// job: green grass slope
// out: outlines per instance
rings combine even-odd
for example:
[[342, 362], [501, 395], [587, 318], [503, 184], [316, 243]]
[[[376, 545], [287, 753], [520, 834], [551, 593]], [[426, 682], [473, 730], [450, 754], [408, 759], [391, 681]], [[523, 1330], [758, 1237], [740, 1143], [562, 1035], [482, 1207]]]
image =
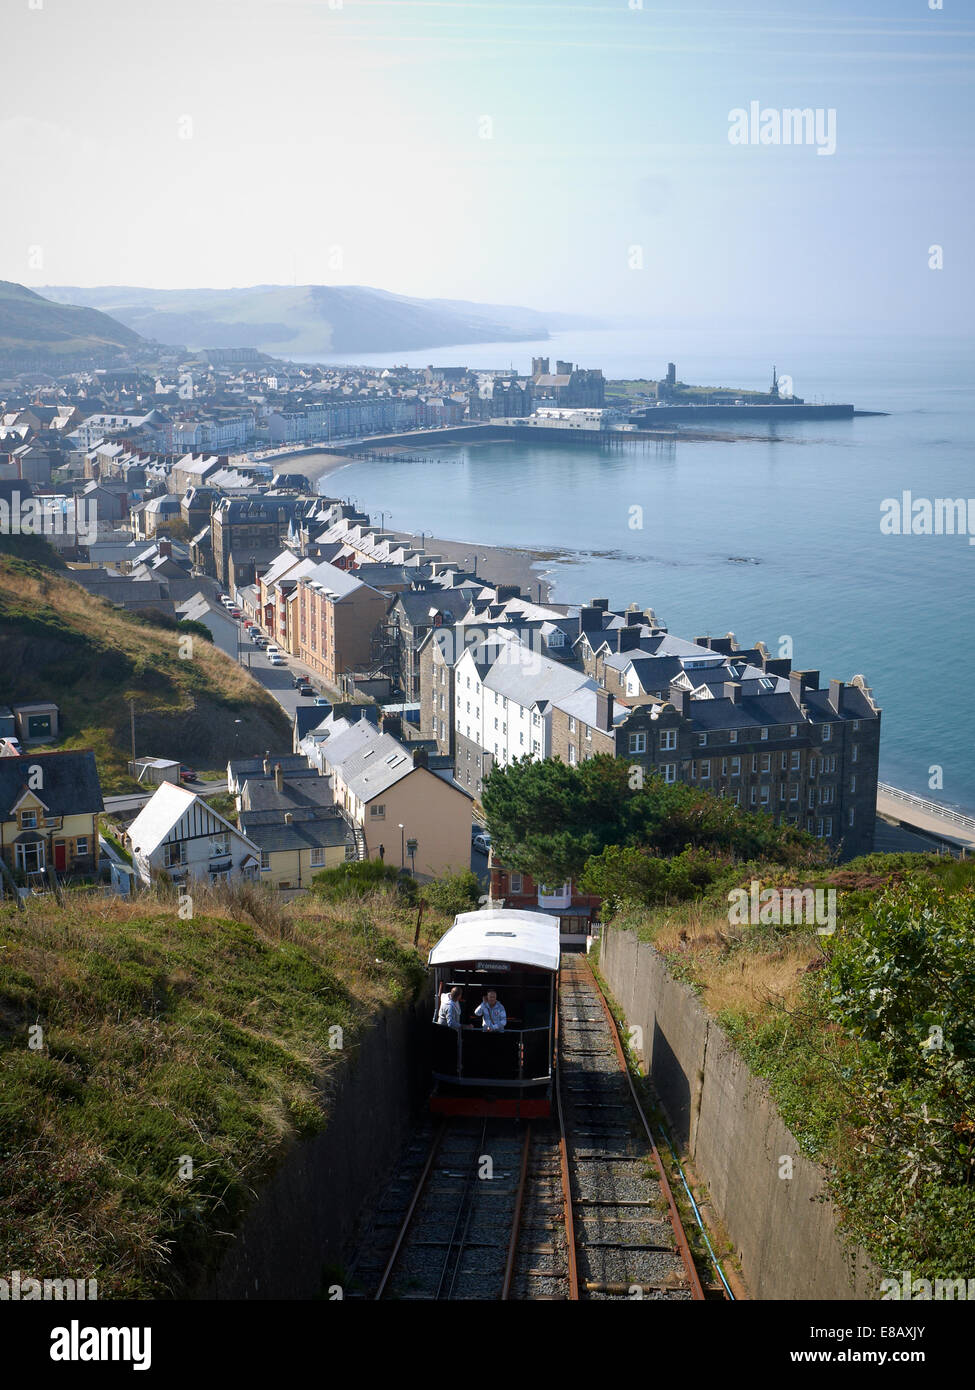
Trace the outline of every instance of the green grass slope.
[[56, 356], [87, 356], [100, 352], [113, 353], [138, 346], [142, 340], [139, 334], [99, 310], [70, 303], [54, 303], [24, 286], [14, 282], [0, 281], [0, 354], [32, 352], [49, 353]]
[[187, 634], [112, 607], [107, 601], [91, 596], [60, 573], [9, 554], [0, 554], [0, 705], [46, 699], [59, 703], [64, 737], [56, 747], [94, 749], [105, 794], [128, 789], [127, 761], [131, 755], [129, 699], [136, 705], [136, 754], [176, 758], [206, 768], [220, 767], [231, 757], [291, 747], [290, 727], [282, 709], [256, 680], [204, 638], [194, 635], [191, 649], [185, 645]]

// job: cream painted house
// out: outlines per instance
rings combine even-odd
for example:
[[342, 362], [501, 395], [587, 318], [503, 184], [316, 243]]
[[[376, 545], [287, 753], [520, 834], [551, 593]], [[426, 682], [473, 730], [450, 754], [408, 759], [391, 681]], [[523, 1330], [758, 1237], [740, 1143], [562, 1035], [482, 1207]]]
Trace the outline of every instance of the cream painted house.
[[91, 873], [97, 868], [99, 855], [98, 818], [104, 807], [94, 755], [91, 751], [39, 753], [0, 757], [0, 852], [9, 869], [28, 877], [53, 870], [59, 875]]
[[471, 843], [471, 797], [457, 785], [431, 772], [421, 751], [414, 753], [390, 734], [381, 733], [366, 721], [361, 721], [319, 746], [325, 772], [331, 773], [333, 796], [357, 829], [359, 857], [377, 858], [382, 847], [387, 864], [415, 869], [417, 877], [429, 878], [470, 869]]

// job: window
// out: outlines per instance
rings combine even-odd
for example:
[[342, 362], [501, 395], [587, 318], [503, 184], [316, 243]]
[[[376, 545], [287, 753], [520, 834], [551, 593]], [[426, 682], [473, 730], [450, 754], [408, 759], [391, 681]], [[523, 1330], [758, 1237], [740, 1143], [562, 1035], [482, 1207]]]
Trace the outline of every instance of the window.
[[821, 799], [822, 804], [832, 804], [834, 797], [834, 788], [831, 786], [826, 786], [822, 788]]
[[761, 740], [767, 740], [769, 736], [769, 730], [766, 726], [761, 729]]
[[677, 750], [677, 729], [661, 730], [660, 737], [660, 750], [669, 751]]
[[576, 721], [574, 717], [570, 715], [568, 721], [569, 729], [569, 733], [576, 733]]
[[740, 775], [741, 769], [741, 760], [740, 756], [735, 756], [731, 758], [731, 775], [734, 777]]
[[701, 732], [697, 734], [698, 742], [698, 746], [703, 747], [707, 745], [707, 732]]
[[855, 817], [855, 810], [851, 807], [849, 810], [849, 820], [848, 822], [851, 827], [854, 825]]
[[15, 862], [17, 867], [28, 873], [42, 871], [45, 865], [44, 856], [44, 847], [41, 842], [16, 844], [15, 849]]
[[369, 809], [370, 813], [370, 819], [385, 819], [385, 804], [371, 804]]
[[498, 731], [499, 725], [499, 721], [497, 717], [494, 720], [494, 729]]
[[782, 771], [788, 770], [788, 753], [782, 752], [780, 759], [780, 767]]
[[700, 776], [701, 780], [709, 780], [711, 775], [711, 760], [702, 760], [700, 764]]
[[213, 837], [210, 842], [210, 857], [216, 858], [225, 856], [230, 853], [230, 843], [227, 835]]
[[721, 773], [722, 777], [727, 776], [728, 770], [728, 761], [727, 757], [721, 759]]
[[763, 806], [768, 804], [770, 799], [770, 787], [766, 784], [761, 787], [761, 803]]
[[799, 783], [791, 783], [789, 790], [789, 798], [790, 802], [798, 802], [799, 798]]
[[669, 784], [676, 782], [677, 770], [677, 765], [674, 763], [667, 763], [662, 766], [663, 773], [665, 782]]
[[512, 894], [521, 894], [523, 890], [522, 885], [523, 882], [521, 873], [512, 873], [510, 877], [510, 890]]
[[262, 871], [268, 871], [270, 868], [270, 852], [263, 850], [260, 853], [260, 866]]
[[185, 863], [185, 842], [167, 842], [164, 847], [164, 867], [167, 868], [177, 867]]
[[21, 828], [24, 829], [36, 828], [37, 824], [37, 811], [33, 809], [21, 811], [20, 818]]
[[519, 731], [519, 744], [523, 746], [525, 741], [525, 736], [523, 731]]
[[822, 736], [823, 742], [830, 741], [831, 737], [831, 725], [827, 724], [823, 726]]
[[320, 867], [325, 865], [325, 851], [324, 847], [312, 847], [311, 850], [310, 862], [312, 867]]
[[799, 750], [794, 750], [791, 755], [791, 770], [800, 770], [800, 760], [801, 756]]
[[766, 753], [761, 755], [761, 767], [760, 769], [762, 773], [767, 773], [771, 771], [771, 755]]
[[89, 853], [89, 842], [87, 837], [80, 837], [76, 839], [76, 847], [75, 852], [77, 857], [87, 857]]
[[856, 792], [856, 776], [855, 774], [851, 776], [849, 789], [851, 794]]
[[466, 689], [470, 689], [471, 685], [470, 676], [466, 677]]
[[570, 766], [576, 765], [576, 750], [573, 744], [568, 746], [568, 762]]
[[858, 719], [854, 720], [852, 726], [853, 732], [860, 732], [860, 720]]
[[729, 742], [733, 743], [737, 743], [738, 739], [738, 731], [734, 729], [729, 731]]
[[859, 745], [854, 744], [852, 749], [851, 760], [853, 762], [858, 762], [859, 758]]
[[592, 733], [591, 726], [587, 725], [585, 727], [585, 735], [586, 739], [591, 741]]
[[628, 749], [630, 753], [642, 753], [646, 751], [646, 732], [637, 732], [629, 734]]
[[790, 728], [790, 737], [794, 738], [798, 736], [798, 726], [793, 724]]

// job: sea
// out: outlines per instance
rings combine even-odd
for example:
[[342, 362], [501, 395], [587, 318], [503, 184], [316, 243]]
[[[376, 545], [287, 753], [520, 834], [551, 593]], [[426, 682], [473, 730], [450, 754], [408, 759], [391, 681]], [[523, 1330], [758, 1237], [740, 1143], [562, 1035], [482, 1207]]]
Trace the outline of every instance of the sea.
[[[887, 412], [845, 420], [714, 424], [735, 439], [613, 445], [485, 443], [411, 448], [423, 461], [358, 461], [322, 479], [322, 492], [354, 498], [363, 509], [396, 529], [470, 542], [557, 552], [539, 566], [561, 603], [607, 597], [613, 606], [649, 606], [674, 634], [690, 637], [734, 633], [743, 647], [762, 639], [774, 655], [790, 655], [796, 668], [819, 670], [823, 682], [863, 674], [883, 712], [880, 780], [975, 814], [975, 732], [971, 718], [975, 667], [972, 619], [975, 545], [967, 534], [913, 534], [910, 521], [918, 502], [975, 497], [975, 343], [968, 338], [780, 332], [616, 328], [558, 333], [542, 342], [468, 345], [362, 358], [368, 365], [454, 365], [527, 371], [533, 355], [601, 368], [608, 378], [659, 378], [674, 360], [679, 380], [711, 386], [768, 389], [774, 366], [806, 401], [852, 402], [858, 410]], [[895, 528], [907, 492], [907, 523]]]

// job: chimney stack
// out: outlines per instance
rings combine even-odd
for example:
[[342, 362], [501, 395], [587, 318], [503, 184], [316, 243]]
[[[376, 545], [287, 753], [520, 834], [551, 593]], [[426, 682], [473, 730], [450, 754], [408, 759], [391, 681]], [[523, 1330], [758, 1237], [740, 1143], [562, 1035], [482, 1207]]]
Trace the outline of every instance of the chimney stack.
[[836, 714], [842, 714], [842, 698], [845, 687], [845, 683], [839, 680], [831, 679], [829, 683], [829, 704]]
[[263, 769], [265, 776], [269, 775], [271, 770], [269, 758], [266, 754], [263, 763]]
[[417, 748], [413, 753], [413, 758], [414, 768], [428, 768], [428, 763], [429, 757], [427, 748]]
[[596, 690], [596, 727], [603, 732], [611, 732], [613, 727], [614, 707], [614, 697], [611, 692], [601, 689]]
[[742, 698], [742, 687], [740, 682], [725, 682], [723, 685], [724, 698], [728, 698], [734, 705], [740, 705]]
[[622, 652], [639, 649], [640, 641], [640, 632], [638, 627], [626, 626], [617, 630], [617, 652]]
[[274, 778], [275, 788], [278, 794], [283, 793], [283, 774], [281, 764], [277, 762], [274, 769]]
[[685, 717], [689, 716], [689, 710], [691, 699], [691, 692], [686, 689], [670, 684], [668, 698], [670, 702], [681, 715]]
[[792, 670], [790, 674], [790, 693], [797, 704], [802, 705], [804, 692], [807, 689], [819, 690], [819, 671], [804, 670]]
[[601, 612], [607, 612], [609, 608], [609, 601], [605, 598], [592, 598], [589, 606]]
[[290, 811], [286, 811], [284, 815], [284, 824], [289, 825], [293, 823], [293, 813]]

